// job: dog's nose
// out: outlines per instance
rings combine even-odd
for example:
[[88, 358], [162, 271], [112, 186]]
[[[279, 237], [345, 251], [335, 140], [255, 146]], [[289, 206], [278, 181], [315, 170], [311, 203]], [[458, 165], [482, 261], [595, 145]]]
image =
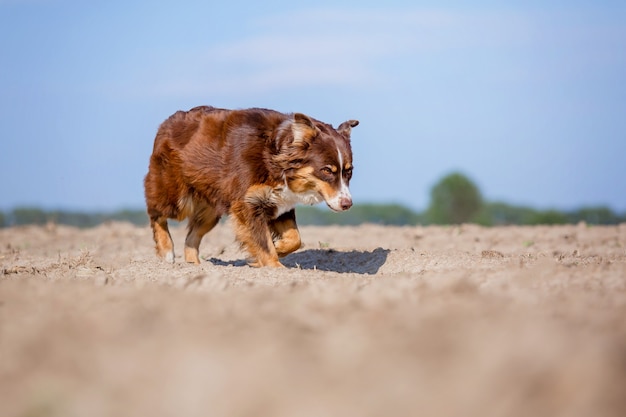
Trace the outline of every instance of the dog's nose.
[[341, 198], [340, 203], [341, 209], [344, 210], [348, 210], [352, 205], [353, 204], [351, 199], [349, 198]]

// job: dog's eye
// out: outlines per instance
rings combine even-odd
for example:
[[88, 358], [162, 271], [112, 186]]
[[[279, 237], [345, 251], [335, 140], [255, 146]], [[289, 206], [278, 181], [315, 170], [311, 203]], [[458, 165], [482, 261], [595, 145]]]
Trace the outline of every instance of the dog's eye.
[[336, 174], [332, 169], [330, 166], [325, 166], [320, 169], [320, 179], [329, 183], [330, 183], [334, 182], [336, 178]]

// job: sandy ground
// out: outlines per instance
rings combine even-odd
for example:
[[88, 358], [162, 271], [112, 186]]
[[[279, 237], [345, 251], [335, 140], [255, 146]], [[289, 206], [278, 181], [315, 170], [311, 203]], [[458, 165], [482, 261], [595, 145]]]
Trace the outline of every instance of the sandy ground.
[[[246, 266], [228, 225], [222, 225], [205, 237], [201, 251], [203, 265], [163, 264], [154, 256], [150, 229], [116, 223], [85, 230], [59, 226], [0, 229], [0, 416], [466, 416], [626, 416], [626, 224], [617, 227], [577, 226], [483, 228], [471, 225], [456, 227], [302, 227], [305, 248], [283, 260], [288, 269], [254, 269]], [[178, 256], [182, 251], [184, 229], [173, 230]]]

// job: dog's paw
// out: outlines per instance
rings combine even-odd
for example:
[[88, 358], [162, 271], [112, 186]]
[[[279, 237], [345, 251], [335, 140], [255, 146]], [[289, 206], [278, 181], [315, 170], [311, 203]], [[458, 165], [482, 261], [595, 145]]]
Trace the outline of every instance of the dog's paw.
[[165, 253], [164, 260], [168, 263], [174, 263], [175, 261], [174, 256], [174, 252], [172, 251]]
[[283, 264], [279, 261], [277, 259], [275, 260], [266, 260], [265, 262], [261, 262], [258, 260], [249, 260], [248, 263], [249, 266], [257, 268], [264, 267], [285, 268]]

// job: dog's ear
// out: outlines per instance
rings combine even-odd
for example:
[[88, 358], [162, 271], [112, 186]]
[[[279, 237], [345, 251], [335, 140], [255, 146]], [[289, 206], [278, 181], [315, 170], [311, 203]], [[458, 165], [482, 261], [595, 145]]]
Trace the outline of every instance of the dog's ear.
[[348, 120], [340, 125], [337, 130], [341, 135], [350, 140], [351, 130], [354, 126], [355, 127], [359, 124], [359, 120]]
[[292, 123], [293, 143], [298, 144], [308, 143], [312, 139], [318, 135], [319, 131], [315, 126], [312, 120], [307, 116], [301, 113], [294, 113], [294, 122]]

